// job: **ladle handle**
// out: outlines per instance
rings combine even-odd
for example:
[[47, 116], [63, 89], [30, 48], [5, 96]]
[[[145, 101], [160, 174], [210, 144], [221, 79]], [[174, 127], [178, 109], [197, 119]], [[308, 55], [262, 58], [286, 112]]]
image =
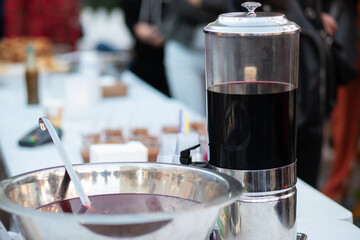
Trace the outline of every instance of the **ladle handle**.
[[81, 201], [84, 206], [91, 206], [91, 203], [88, 197], [85, 193], [83, 189], [79, 179], [76, 173], [66, 152], [58, 136], [54, 127], [49, 119], [45, 117], [41, 117], [40, 119], [39, 117], [39, 123], [41, 130], [45, 131], [47, 129], [52, 139], [61, 158], [65, 166], [65, 168], [69, 175], [79, 195]]

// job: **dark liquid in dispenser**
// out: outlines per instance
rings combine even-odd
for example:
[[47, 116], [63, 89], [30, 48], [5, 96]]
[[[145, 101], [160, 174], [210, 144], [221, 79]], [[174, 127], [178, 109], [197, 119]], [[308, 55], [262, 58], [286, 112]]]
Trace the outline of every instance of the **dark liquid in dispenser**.
[[91, 203], [91, 207], [87, 208], [83, 207], [79, 198], [76, 198], [55, 202], [39, 207], [38, 210], [43, 211], [59, 213], [88, 214], [124, 214], [145, 213], [165, 211], [172, 211], [193, 206], [199, 204], [199, 202], [187, 199], [177, 197], [153, 194], [108, 194], [106, 195], [101, 195], [89, 196]]
[[211, 165], [223, 168], [243, 170], [256, 170], [274, 168], [284, 166], [295, 162], [296, 146], [297, 102], [297, 89], [290, 84], [273, 82], [257, 82], [237, 82], [221, 84], [212, 86], [207, 90], [208, 112], [209, 156], [209, 162]]

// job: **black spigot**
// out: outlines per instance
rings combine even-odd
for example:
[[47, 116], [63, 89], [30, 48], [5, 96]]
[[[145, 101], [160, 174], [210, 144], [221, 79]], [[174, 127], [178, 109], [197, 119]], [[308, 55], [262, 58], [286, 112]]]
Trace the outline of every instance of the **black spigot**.
[[182, 150], [180, 153], [180, 163], [185, 165], [189, 165], [192, 164], [192, 158], [190, 154], [190, 151], [195, 149], [199, 147], [200, 145], [201, 144], [196, 144], [198, 145], [195, 145], [186, 149]]

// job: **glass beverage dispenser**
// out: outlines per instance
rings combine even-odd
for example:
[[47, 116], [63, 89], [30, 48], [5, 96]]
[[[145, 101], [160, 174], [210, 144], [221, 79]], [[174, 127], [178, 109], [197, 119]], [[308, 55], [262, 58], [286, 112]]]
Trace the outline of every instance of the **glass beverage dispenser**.
[[262, 4], [251, 2], [247, 2], [242, 4], [249, 12], [226, 13], [219, 16], [217, 20], [204, 28], [206, 48], [207, 115], [208, 127], [209, 158], [208, 163], [212, 169], [234, 176], [244, 185], [244, 193], [239, 201], [221, 212], [218, 223], [219, 239], [296, 239], [296, 139], [299, 41], [300, 27], [286, 18], [284, 14], [276, 13], [253, 12]]

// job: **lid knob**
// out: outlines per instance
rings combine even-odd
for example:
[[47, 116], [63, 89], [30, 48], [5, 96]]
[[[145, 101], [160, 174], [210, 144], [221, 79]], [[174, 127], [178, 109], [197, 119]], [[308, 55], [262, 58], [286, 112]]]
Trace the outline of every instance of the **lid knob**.
[[245, 2], [241, 4], [242, 7], [247, 8], [248, 11], [247, 16], [254, 17], [256, 17], [255, 10], [257, 8], [262, 6], [262, 4], [257, 2]]

